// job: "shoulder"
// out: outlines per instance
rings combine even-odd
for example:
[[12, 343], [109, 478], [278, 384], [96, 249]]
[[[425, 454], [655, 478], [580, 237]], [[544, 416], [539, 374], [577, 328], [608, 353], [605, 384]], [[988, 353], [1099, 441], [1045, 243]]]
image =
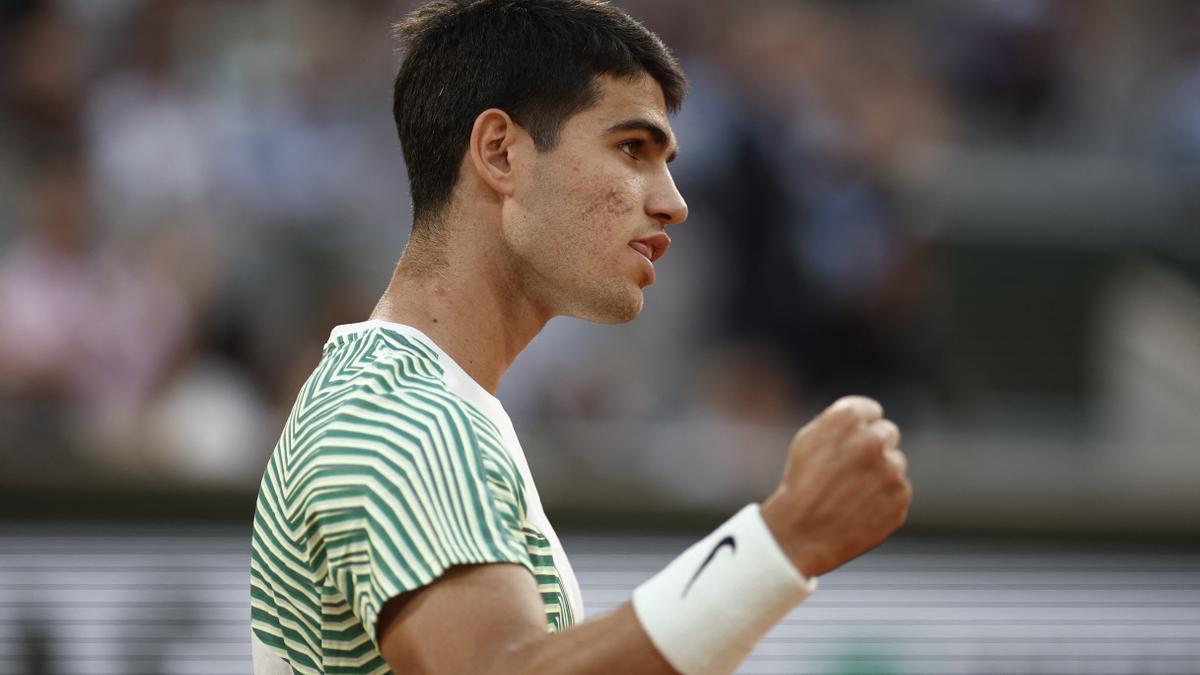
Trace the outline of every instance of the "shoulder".
[[340, 412], [345, 418], [374, 413], [377, 418], [412, 424], [427, 424], [450, 425], [449, 430], [461, 427], [488, 432], [489, 436], [495, 435], [494, 425], [480, 410], [464, 397], [450, 389], [444, 379], [445, 369], [435, 356], [410, 349], [380, 347], [375, 350], [374, 357], [359, 373], [346, 395]]
[[[361, 338], [366, 344], [333, 344], [333, 348], [349, 353], [356, 351], [354, 372], [343, 380], [339, 399], [323, 425], [323, 454], [336, 455], [338, 449], [349, 448], [426, 452], [443, 449], [490, 454], [503, 448], [502, 438], [494, 423], [467, 399], [450, 389], [445, 382], [445, 369], [434, 351], [417, 340], [401, 335], [382, 333]], [[340, 355], [327, 352], [326, 359], [338, 359]]]
[[415, 338], [394, 332], [374, 330], [332, 340], [327, 346], [322, 361], [326, 376], [321, 378], [333, 391], [319, 418], [314, 417], [313, 469], [327, 480], [362, 484], [382, 480], [390, 484], [415, 480], [422, 482], [439, 475], [471, 476], [503, 494], [503, 501], [524, 501], [522, 481], [498, 426], [486, 413], [446, 384], [447, 370], [435, 349]]

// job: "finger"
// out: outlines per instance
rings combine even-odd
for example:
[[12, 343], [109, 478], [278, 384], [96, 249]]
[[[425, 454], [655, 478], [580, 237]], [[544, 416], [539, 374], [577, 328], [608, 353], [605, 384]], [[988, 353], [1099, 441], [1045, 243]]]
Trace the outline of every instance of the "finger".
[[883, 408], [877, 401], [863, 396], [846, 396], [833, 403], [822, 416], [830, 419], [839, 426], [856, 426], [860, 424], [873, 422], [881, 418], [883, 414]]
[[868, 464], [878, 464], [883, 458], [884, 451], [898, 446], [900, 432], [896, 425], [888, 420], [884, 419], [854, 429], [846, 438], [844, 445], [846, 449], [860, 456], [861, 460]]
[[906, 457], [902, 451], [894, 447], [889, 447], [884, 452], [885, 459], [897, 476], [903, 477], [907, 474], [908, 462]]
[[871, 423], [867, 426], [867, 430], [872, 434], [879, 438], [885, 449], [898, 447], [901, 439], [901, 433], [898, 427], [890, 420], [885, 418]]

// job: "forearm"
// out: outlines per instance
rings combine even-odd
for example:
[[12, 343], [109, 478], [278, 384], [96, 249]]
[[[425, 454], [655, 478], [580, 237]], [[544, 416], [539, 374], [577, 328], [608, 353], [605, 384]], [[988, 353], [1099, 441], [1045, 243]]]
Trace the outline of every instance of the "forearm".
[[[676, 670], [693, 675], [731, 674], [764, 635], [797, 604], [816, 589], [816, 579], [805, 579], [793, 566], [773, 538], [756, 505], [749, 505], [703, 540], [696, 543], [634, 592], [632, 603], [605, 618], [610, 623], [596, 627], [612, 637], [581, 636], [588, 646], [575, 653], [570, 644], [550, 654], [566, 653], [579, 658], [566, 661], [574, 669], [560, 670], [529, 666], [525, 672], [590, 673], [592, 660], [606, 668], [620, 667], [619, 672], [669, 673]], [[642, 661], [648, 654], [654, 657], [648, 662]], [[544, 649], [551, 649], [549, 638]]]
[[626, 603], [611, 612], [568, 629], [560, 633], [545, 636], [511, 649], [496, 661], [494, 669], [486, 671], [490, 675], [516, 675], [530, 673], [553, 675], [607, 675], [615, 672], [642, 675], [672, 675], [676, 672], [653, 644], [638, 619], [631, 603]]

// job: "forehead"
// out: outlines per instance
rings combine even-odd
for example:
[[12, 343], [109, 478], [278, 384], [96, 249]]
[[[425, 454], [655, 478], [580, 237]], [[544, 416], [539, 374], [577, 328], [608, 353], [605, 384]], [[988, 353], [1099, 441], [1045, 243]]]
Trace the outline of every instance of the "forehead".
[[569, 124], [584, 127], [591, 133], [601, 133], [613, 125], [627, 120], [639, 118], [657, 125], [671, 134], [672, 146], [675, 138], [671, 132], [664, 98], [661, 87], [651, 76], [643, 75], [634, 78], [614, 77], [605, 75], [597, 78], [600, 95], [595, 105], [577, 114], [570, 120]]

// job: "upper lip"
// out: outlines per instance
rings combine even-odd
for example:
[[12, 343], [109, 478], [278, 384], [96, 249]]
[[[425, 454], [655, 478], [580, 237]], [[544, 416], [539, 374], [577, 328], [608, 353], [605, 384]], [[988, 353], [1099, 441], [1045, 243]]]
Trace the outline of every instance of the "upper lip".
[[635, 241], [637, 243], [641, 243], [649, 248], [651, 253], [649, 257], [651, 262], [656, 261], [665, 254], [671, 242], [670, 236], [662, 232], [659, 232]]

